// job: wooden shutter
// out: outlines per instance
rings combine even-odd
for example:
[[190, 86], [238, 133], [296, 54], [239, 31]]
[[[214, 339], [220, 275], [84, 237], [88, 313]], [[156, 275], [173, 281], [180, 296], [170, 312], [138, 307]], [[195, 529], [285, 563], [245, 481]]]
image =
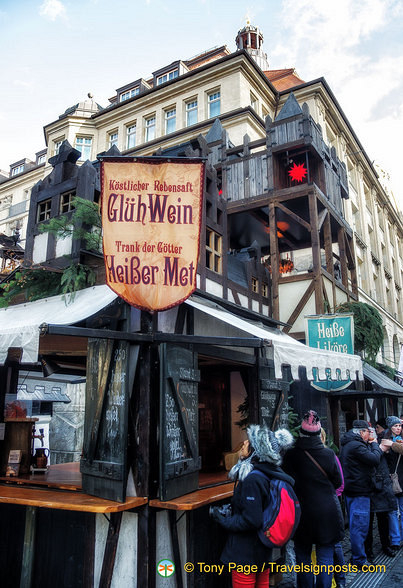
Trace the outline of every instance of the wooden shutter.
[[129, 392], [136, 366], [137, 356], [135, 346], [131, 347], [127, 341], [119, 341], [97, 338], [88, 340], [86, 399], [86, 407], [84, 431], [83, 456], [80, 466], [83, 490], [87, 493], [104, 498], [123, 502], [125, 500], [127, 479], [127, 437]]
[[161, 500], [167, 500], [190, 492], [198, 488], [198, 472], [200, 468], [200, 461], [198, 447], [198, 383], [200, 379], [200, 373], [197, 367], [197, 355], [192, 350], [163, 343], [160, 347], [161, 378], [160, 389], [160, 485], [159, 495]]

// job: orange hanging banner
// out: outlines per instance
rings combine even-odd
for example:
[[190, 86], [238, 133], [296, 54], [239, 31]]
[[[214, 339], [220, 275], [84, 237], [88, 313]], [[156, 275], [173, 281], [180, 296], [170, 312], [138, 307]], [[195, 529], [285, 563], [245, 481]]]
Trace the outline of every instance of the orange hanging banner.
[[146, 158], [116, 158], [101, 160], [101, 200], [104, 256], [107, 282], [110, 288], [131, 305], [144, 310], [153, 311], [164, 310], [181, 303], [195, 290], [199, 247], [205, 165], [201, 160]]

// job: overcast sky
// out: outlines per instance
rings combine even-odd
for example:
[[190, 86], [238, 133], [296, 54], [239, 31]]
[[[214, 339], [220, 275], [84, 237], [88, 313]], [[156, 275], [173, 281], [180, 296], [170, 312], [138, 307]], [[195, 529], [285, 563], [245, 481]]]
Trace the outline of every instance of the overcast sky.
[[263, 31], [265, 51], [272, 69], [295, 67], [301, 78], [307, 81], [324, 76], [371, 159], [390, 174], [393, 192], [403, 210], [403, 189], [400, 185], [403, 120], [403, 0], [220, 0], [193, 0], [189, 2], [171, 0], [1, 0], [0, 5], [0, 53], [2, 57], [0, 95], [0, 168], [9, 171], [9, 164], [25, 157], [33, 159], [36, 152], [45, 147], [43, 126], [54, 120], [70, 106], [85, 98], [90, 91], [98, 103], [105, 106], [118, 88], [140, 77], [147, 78], [152, 72], [177, 59], [187, 59], [213, 46], [226, 44], [233, 52], [237, 31], [245, 25], [247, 15]]

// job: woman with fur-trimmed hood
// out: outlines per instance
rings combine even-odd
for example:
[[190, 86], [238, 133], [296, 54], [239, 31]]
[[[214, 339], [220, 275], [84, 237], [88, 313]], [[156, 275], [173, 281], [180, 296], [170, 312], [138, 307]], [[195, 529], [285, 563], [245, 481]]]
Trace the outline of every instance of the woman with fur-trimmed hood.
[[[232, 582], [233, 588], [240, 586], [258, 586], [264, 588], [269, 587], [269, 571], [266, 564], [271, 561], [271, 549], [267, 548], [259, 539], [257, 531], [261, 528], [263, 519], [263, 511], [266, 507], [270, 484], [269, 478], [276, 478], [294, 485], [294, 480], [281, 469], [282, 453], [293, 445], [293, 437], [287, 429], [280, 429], [274, 433], [265, 426], [252, 425], [247, 428], [247, 438], [240, 451], [240, 458], [238, 462], [229, 473], [229, 477], [236, 482], [234, 493], [231, 504], [231, 513], [228, 517], [219, 512], [219, 507], [212, 508], [211, 513], [214, 519], [230, 532], [221, 557], [223, 564], [235, 563], [242, 566], [249, 565], [257, 565], [260, 571], [264, 563], [266, 568], [263, 573], [245, 574], [232, 570]], [[254, 475], [248, 475], [254, 470], [259, 470], [266, 476]]]

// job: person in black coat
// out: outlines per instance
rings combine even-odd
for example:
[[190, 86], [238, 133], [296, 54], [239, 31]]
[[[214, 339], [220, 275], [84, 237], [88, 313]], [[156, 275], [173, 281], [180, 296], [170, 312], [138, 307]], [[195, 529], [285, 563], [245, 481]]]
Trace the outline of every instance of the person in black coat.
[[[368, 534], [364, 544], [368, 561], [373, 561], [374, 556], [373, 551], [373, 528], [374, 514], [376, 513], [379, 535], [383, 552], [390, 557], [396, 556], [396, 551], [391, 548], [389, 537], [389, 513], [396, 511], [398, 506], [397, 501], [392, 489], [392, 486], [385, 454], [387, 447], [381, 443], [384, 433], [381, 431], [377, 436], [378, 444], [383, 452], [378, 466], [375, 471], [374, 488], [370, 498], [370, 521]], [[378, 421], [376, 430], [379, 431], [379, 421]]]
[[[311, 410], [304, 415], [302, 422], [299, 436], [294, 447], [285, 454], [283, 464], [283, 469], [295, 479], [295, 491], [300, 501], [301, 507], [301, 519], [294, 538], [295, 551], [297, 563], [311, 567], [311, 554], [313, 545], [316, 546], [317, 565], [333, 566], [334, 546], [344, 538], [344, 523], [341, 507], [335, 491], [342, 485], [342, 476], [333, 451], [323, 445], [320, 437], [321, 427], [320, 419], [315, 411]], [[314, 584], [314, 576], [313, 571], [304, 571], [297, 574], [297, 587], [302, 588], [311, 588]], [[332, 583], [332, 574], [323, 569], [316, 577], [316, 588], [330, 588]]]
[[[232, 569], [232, 586], [257, 586], [264, 588], [269, 586], [269, 569], [268, 565], [272, 557], [272, 550], [266, 547], [259, 538], [257, 531], [261, 528], [263, 521], [263, 510], [266, 508], [270, 485], [270, 481], [259, 475], [250, 475], [253, 470], [259, 470], [269, 478], [275, 478], [283, 480], [293, 485], [294, 480], [282, 471], [280, 465], [282, 460], [281, 453], [292, 445], [293, 438], [290, 432], [285, 429], [280, 429], [274, 433], [264, 426], [252, 425], [246, 430], [248, 438], [244, 443], [241, 449], [239, 462], [229, 471], [229, 477], [236, 481], [230, 514], [226, 516], [219, 507], [210, 508], [211, 516], [228, 531], [228, 537], [223, 551], [221, 555], [221, 560], [225, 565], [234, 564], [241, 566], [238, 570], [244, 569], [246, 573]], [[264, 571], [248, 574], [246, 566], [253, 565]]]
[[370, 499], [375, 487], [375, 471], [379, 464], [382, 452], [378, 445], [376, 438], [370, 439], [369, 424], [363, 420], [354, 420], [353, 429], [347, 432], [341, 439], [341, 452], [340, 459], [343, 469], [345, 485], [344, 490], [345, 502], [349, 518], [349, 527], [352, 556], [351, 563], [355, 565], [360, 569], [366, 564], [367, 560], [364, 543], [368, 533], [370, 520]]

